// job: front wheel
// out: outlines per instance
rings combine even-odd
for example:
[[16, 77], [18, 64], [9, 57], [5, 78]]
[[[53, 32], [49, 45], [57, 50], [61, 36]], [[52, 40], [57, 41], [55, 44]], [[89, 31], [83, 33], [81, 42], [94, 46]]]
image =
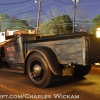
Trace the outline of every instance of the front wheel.
[[82, 77], [86, 75], [90, 72], [91, 68], [91, 65], [84, 66], [82, 65], [75, 65], [75, 67], [74, 71], [73, 76]]
[[28, 75], [30, 79], [33, 83], [34, 85], [40, 88], [44, 88], [48, 86], [48, 84], [49, 86], [52, 80], [52, 73], [48, 66], [48, 64], [44, 57], [42, 57], [44, 56], [37, 52], [34, 53], [32, 53], [29, 57], [27, 63], [27, 69]]

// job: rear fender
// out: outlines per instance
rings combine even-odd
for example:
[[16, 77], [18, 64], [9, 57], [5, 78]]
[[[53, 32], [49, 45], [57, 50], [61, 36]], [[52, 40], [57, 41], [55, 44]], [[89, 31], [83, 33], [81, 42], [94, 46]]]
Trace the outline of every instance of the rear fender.
[[35, 52], [38, 52], [43, 55], [43, 56], [46, 60], [51, 71], [56, 75], [61, 75], [62, 73], [62, 71], [59, 65], [56, 55], [53, 51], [53, 50], [48, 47], [37, 47], [35, 48], [34, 48], [27, 53], [25, 61], [25, 68], [24, 66], [25, 70], [26, 73], [26, 66], [27, 60], [30, 55]]

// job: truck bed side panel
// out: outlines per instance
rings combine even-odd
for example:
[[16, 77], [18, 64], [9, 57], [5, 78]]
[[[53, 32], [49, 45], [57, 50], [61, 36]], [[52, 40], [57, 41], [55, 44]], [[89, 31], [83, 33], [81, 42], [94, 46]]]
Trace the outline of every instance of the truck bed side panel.
[[45, 46], [51, 48], [55, 53], [56, 54], [58, 59], [61, 64], [67, 64], [71, 62], [78, 63], [79, 64], [83, 64], [83, 58], [82, 43], [82, 38], [76, 38], [74, 39], [68, 39], [64, 40], [66, 39], [62, 40], [51, 41], [43, 42], [33, 43], [29, 43], [27, 44], [28, 50], [35, 49], [33, 48], [40, 46], [38, 47], [42, 46], [40, 47]]

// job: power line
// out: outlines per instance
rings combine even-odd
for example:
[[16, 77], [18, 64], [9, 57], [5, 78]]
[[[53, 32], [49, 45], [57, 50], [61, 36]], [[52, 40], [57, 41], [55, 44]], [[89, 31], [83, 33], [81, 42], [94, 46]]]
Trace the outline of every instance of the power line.
[[16, 12], [20, 10], [27, 9], [27, 7], [29, 7], [33, 6], [33, 3], [29, 4], [28, 4], [24, 6], [18, 8], [8, 11], [4, 12], [7, 13], [11, 13]]
[[[42, 13], [41, 14], [42, 16], [41, 17], [43, 17], [44, 15], [46, 15], [46, 12], [44, 12], [42, 11]], [[37, 14], [32, 14], [32, 17], [37, 18]], [[66, 7], [59, 8], [58, 10], [60, 10]], [[32, 12], [31, 10], [30, 11], [26, 11], [26, 12]], [[23, 13], [23, 12], [20, 12], [18, 13], [19, 14], [19, 13]], [[37, 10], [36, 8], [35, 10]], [[36, 17], [33, 16], [36, 16]], [[33, 19], [33, 18], [30, 18]], [[25, 12], [24, 13], [25, 13]], [[43, 15], [42, 15], [43, 14]]]
[[[24, 8], [24, 10], [28, 8], [28, 7], [32, 8], [31, 6], [33, 6], [37, 4], [31, 3], [29, 4], [28, 4], [24, 6], [22, 6], [18, 8], [8, 11], [4, 12], [7, 13], [14, 13], [20, 11], [22, 11]], [[42, 1], [46, 1], [48, 0], [44, 0]], [[37, 7], [37, 6], [34, 7], [34, 8]]]
[[[7, 11], [6, 13], [8, 13], [8, 14], [19, 14], [19, 13], [25, 13], [28, 12], [29, 9], [33, 9], [33, 8], [36, 8], [36, 6], [34, 7], [33, 4], [31, 4], [13, 10], [15, 10]], [[42, 4], [42, 5], [46, 5], [55, 1], [46, 2], [45, 4]], [[44, 1], [47, 1], [47, 0], [44, 0]], [[27, 7], [30, 7], [30, 8], [27, 8]], [[29, 12], [32, 12], [32, 11], [29, 11]], [[33, 7], [31, 7], [32, 5]], [[57, 1], [58, 2], [58, 0]], [[27, 11], [25, 12], [25, 11]], [[64, 2], [63, 2], [64, 3]], [[23, 11], [22, 11], [23, 10]], [[23, 11], [24, 11], [24, 12]], [[36, 15], [36, 14], [35, 15]]]
[[57, 0], [52, 0], [58, 2], [65, 4], [73, 5], [74, 4], [64, 2]]
[[[96, 3], [90, 3], [78, 4], [79, 5], [95, 5], [100, 4], [100, 2]], [[54, 1], [66, 4], [72, 5], [74, 4], [64, 2], [59, 0], [52, 0]]]
[[[31, 8], [23, 8], [25, 9], [21, 8], [17, 9], [18, 10], [14, 9], [16, 10], [10, 12], [6, 12], [6, 13], [11, 14], [22, 13], [20, 12], [26, 11], [30, 9], [32, 9], [38, 7], [38, 5], [32, 7], [28, 6]], [[43, 6], [53, 2], [55, 1], [51, 1], [43, 4], [42, 3]], [[46, 1], [47, 0], [45, 0], [45, 1]]]
[[[33, 9], [34, 10], [33, 8], [36, 8], [36, 7], [30, 7], [26, 9], [21, 9], [19, 11], [15, 11], [15, 12], [10, 12], [8, 14], [17, 14], [18, 13], [24, 12], [30, 10], [30, 9]], [[7, 12], [6, 13], [7, 13]]]
[[78, 4], [81, 5], [95, 5], [100, 4], [100, 2], [96, 3], [90, 3]]
[[[32, 9], [38, 7], [38, 5], [33, 6], [35, 5], [33, 3], [28, 5], [27, 5], [13, 10], [5, 12], [5, 13], [12, 14], [20, 13], [24, 11], [29, 11], [27, 10]], [[49, 3], [54, 2], [52, 1], [50, 2], [48, 2], [42, 5], [50, 4]], [[46, 1], [48, 0], [43, 0]]]
[[[65, 6], [66, 7], [58, 8], [58, 10], [62, 10], [63, 9], [67, 7]], [[44, 17], [44, 13], [45, 14], [47, 13], [42, 11], [41, 15], [42, 13]], [[36, 15], [37, 17], [37, 14], [32, 14], [33, 17], [36, 18], [38, 18], [33, 16]], [[68, 5], [70, 6], [66, 6], [68, 7], [72, 7], [72, 5]], [[45, 5], [44, 3], [43, 5]], [[49, 3], [49, 2], [48, 1], [48, 3]], [[50, 1], [50, 3], [51, 3], [51, 2]], [[67, 9], [65, 9], [65, 10], [66, 10]]]
[[[29, 18], [32, 19], [37, 18], [37, 15], [38, 14], [32, 14], [32, 17], [34, 18]], [[41, 16], [42, 14], [41, 18], [42, 17], [46, 16], [46, 12], [43, 12], [42, 10]], [[66, 8], [66, 5], [65, 7], [59, 8], [58, 9], [58, 10], [62, 10], [62, 9]], [[24, 13], [22, 12], [16, 12], [19, 14], [20, 13]], [[67, 7], [73, 7], [70, 5], [68, 6]], [[31, 10], [29, 12], [33, 12]], [[29, 11], [25, 11], [27, 12]], [[36, 17], [34, 17], [35, 15]], [[36, 9], [35, 8], [35, 10], [36, 10]], [[66, 10], [67, 9], [65, 9], [65, 10]], [[50, 13], [50, 15], [51, 15], [51, 14]], [[21, 19], [21, 18], [20, 17], [20, 19]]]
[[22, 1], [18, 2], [7, 3], [0, 3], [0, 5], [7, 5], [18, 4], [28, 2], [32, 0], [26, 0], [24, 1], [20, 2]]
[[30, 10], [22, 12], [16, 12], [16, 14], [19, 14], [25, 13], [29, 12], [27, 13], [39, 10], [37, 9], [33, 9], [35, 10]]

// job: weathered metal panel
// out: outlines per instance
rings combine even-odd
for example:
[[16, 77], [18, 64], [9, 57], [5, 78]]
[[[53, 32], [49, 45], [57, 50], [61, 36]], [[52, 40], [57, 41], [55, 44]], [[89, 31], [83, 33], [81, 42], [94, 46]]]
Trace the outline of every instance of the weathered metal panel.
[[[62, 36], [54, 38], [55, 37], [50, 38], [46, 38], [46, 41], [43, 37], [42, 41], [41, 39], [38, 39], [36, 42], [34, 39], [38, 37], [35, 36], [35, 38], [34, 37], [30, 37], [30, 35], [18, 35], [14, 41], [12, 42], [16, 52], [15, 55], [16, 59], [15, 57], [15, 62], [18, 63], [24, 63], [24, 58], [26, 54], [29, 50], [34, 50], [34, 48], [39, 47], [43, 47], [45, 46], [51, 48], [55, 53], [57, 57], [60, 64], [67, 64], [71, 63], [71, 62], [85, 65], [86, 63], [86, 56], [85, 52], [86, 54], [85, 47], [85, 38], [83, 41], [82, 36], [82, 35], [77, 37], [77, 36], [75, 37], [73, 36], [69, 38], [63, 38], [64, 36], [62, 38]], [[34, 41], [31, 41], [32, 38]], [[28, 41], [29, 39], [29, 43]]]
[[17, 63], [17, 57], [16, 53], [17, 55], [15, 45], [13, 45], [13, 41], [6, 43], [4, 47], [5, 49], [5, 58], [7, 62], [12, 62], [10, 63], [14, 62], [12, 63]]
[[40, 46], [38, 47], [42, 46], [46, 46], [50, 48], [54, 51], [57, 56], [58, 59], [61, 64], [67, 64], [71, 62], [78, 63], [79, 64], [83, 64], [83, 59], [82, 44], [82, 38], [77, 38], [73, 39], [68, 39], [64, 40], [66, 39], [62, 40], [52, 41], [43, 42], [33, 43], [29, 43], [27, 44], [28, 50], [30, 50], [34, 48]]
[[[11, 41], [6, 42], [5, 45], [5, 58], [7, 62], [16, 63], [24, 63], [24, 57], [23, 53], [24, 49], [23, 51], [22, 40], [22, 38], [20, 37], [16, 39], [14, 39]], [[12, 56], [11, 57], [11, 55], [12, 55]]]
[[[57, 57], [59, 62], [62, 64], [67, 64], [71, 62], [80, 64], [85, 65], [91, 64], [93, 63], [100, 62], [100, 41], [99, 37], [98, 39], [94, 37], [89, 35], [85, 35], [83, 32], [82, 34], [68, 35], [62, 35], [47, 37], [49, 36], [41, 38], [42, 36], [42, 35], [19, 35], [14, 39], [9, 40], [4, 43], [0, 44], [0, 47], [4, 46], [6, 44], [8, 45], [12, 43], [13, 47], [14, 45], [15, 51], [15, 59], [14, 63], [24, 63], [24, 58], [26, 54], [29, 50], [32, 50], [37, 47], [43, 47], [45, 46], [51, 48], [55, 53]], [[9, 59], [7, 57], [5, 58]], [[44, 36], [46, 35], [43, 35], [43, 37]], [[12, 47], [11, 45], [10, 48]], [[7, 54], [5, 55], [7, 56]]]
[[20, 37], [16, 40], [15, 44], [16, 46], [17, 58], [17, 62], [20, 63], [24, 63], [24, 50], [22, 42], [22, 38]]

